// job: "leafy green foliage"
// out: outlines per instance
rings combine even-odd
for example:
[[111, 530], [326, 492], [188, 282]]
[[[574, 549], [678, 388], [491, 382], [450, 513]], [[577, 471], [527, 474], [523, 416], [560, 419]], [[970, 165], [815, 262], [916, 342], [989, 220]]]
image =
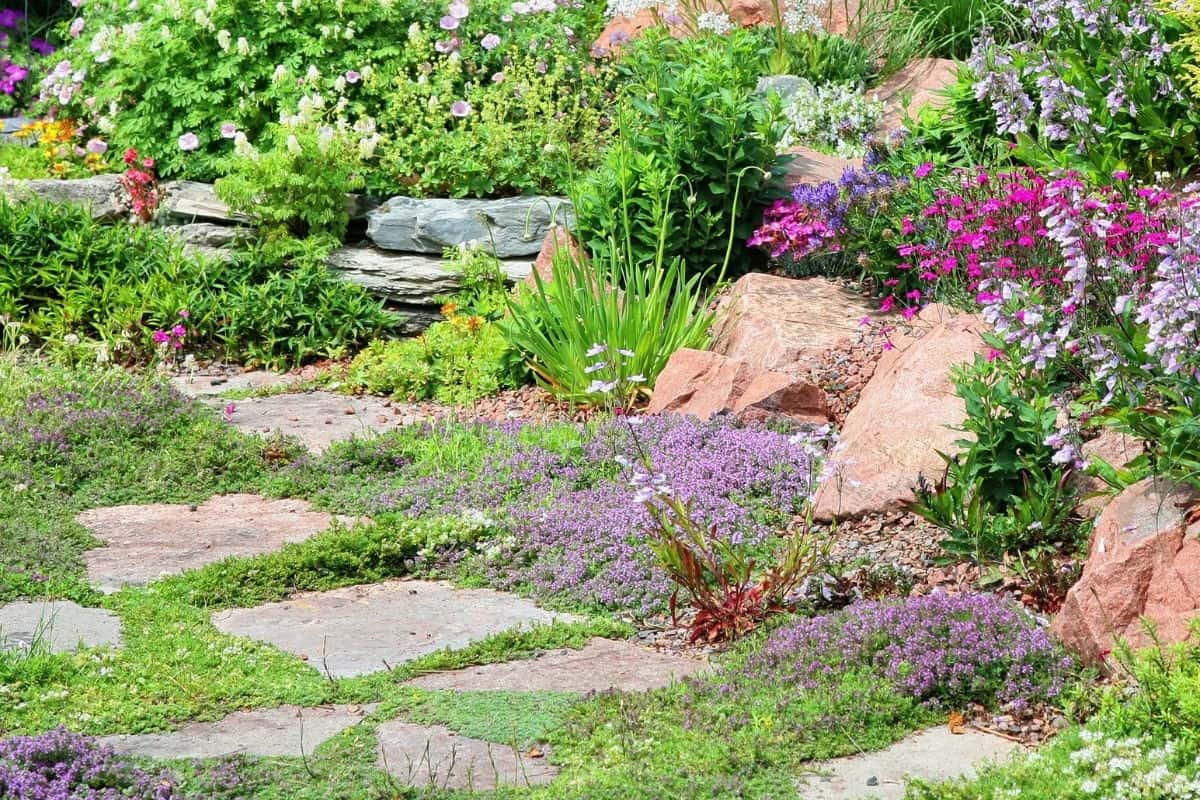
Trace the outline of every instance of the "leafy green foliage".
[[1022, 26], [1018, 15], [1007, 0], [901, 0], [895, 3], [882, 4], [868, 12], [876, 17], [872, 22], [874, 26], [889, 32], [891, 49], [897, 59], [906, 62], [914, 57], [928, 56], [963, 60], [969, 55], [974, 41], [982, 29], [989, 29], [998, 40], [1007, 42], [1020, 40]]
[[505, 277], [496, 258], [480, 248], [464, 249], [449, 252], [447, 268], [460, 273], [463, 287], [457, 294], [445, 300], [442, 311], [446, 319], [432, 324], [422, 335], [409, 339], [374, 342], [361, 352], [350, 365], [345, 385], [352, 388], [363, 388], [374, 393], [394, 394], [409, 399], [433, 399], [450, 404], [468, 403], [506, 388], [515, 388], [524, 382], [527, 372], [519, 354], [508, 341], [497, 321], [506, 308], [508, 290]]
[[1053, 404], [1051, 387], [1028, 370], [977, 356], [974, 363], [952, 372], [957, 394], [963, 398], [967, 410], [963, 429], [974, 438], [957, 442], [964, 452], [947, 459], [947, 472], [934, 487], [922, 478], [912, 510], [943, 528], [947, 535], [942, 546], [951, 558], [984, 562], [1001, 560], [1007, 555], [1075, 544], [1077, 529], [1074, 518], [1075, 492], [1068, 482], [1072, 467], [1054, 462], [1055, 450], [1046, 442], [1057, 431], [1058, 408]]
[[342, 241], [350, 218], [347, 194], [363, 185], [362, 171], [363, 160], [357, 140], [330, 125], [319, 125], [316, 120], [303, 124], [270, 126], [267, 131], [266, 145], [261, 152], [253, 150], [231, 159], [229, 173], [217, 181], [214, 187], [217, 194], [233, 211], [245, 213], [257, 222], [259, 231], [268, 240], [290, 237], [321, 237], [335, 246]]
[[[511, 14], [511, 0], [475, 0], [453, 34], [439, 28], [448, 4], [416, 0], [308, 0], [297, 3], [253, 0], [231, 4], [192, 0], [149, 3], [89, 3], [84, 31], [55, 56], [70, 65], [55, 87], [62, 113], [105, 132], [114, 151], [132, 147], [157, 159], [162, 176], [209, 180], [223, 175], [234, 145], [221, 129], [230, 123], [263, 152], [271, 151], [269, 127], [320, 98], [323, 106], [357, 134], [356, 142], [369, 151], [382, 143], [386, 157], [361, 175], [375, 194], [497, 194], [562, 188], [568, 164], [588, 165], [598, 141], [602, 79], [587, 69], [587, 48], [603, 24], [602, 9], [595, 3], [565, 5], [549, 13]], [[542, 152], [547, 126], [557, 141], [583, 144], [556, 164]], [[450, 113], [451, 105], [462, 99], [474, 107], [466, 122]], [[294, 219], [304, 211], [300, 194], [285, 193]], [[176, 146], [189, 133], [198, 139], [195, 150]], [[274, 177], [262, 185], [282, 186]], [[512, 69], [510, 79], [494, 79]], [[490, 32], [500, 40], [483, 42]], [[316, 163], [303, 170], [315, 175]], [[102, 114], [108, 124], [96, 128]]]
[[[668, 223], [661, 219], [655, 254], [643, 261], [643, 251], [631, 240], [610, 239], [590, 260], [566, 247], [555, 250], [548, 282], [535, 272], [535, 287], [523, 287], [511, 305], [511, 315], [500, 322], [507, 337], [525, 356], [539, 383], [558, 396], [579, 403], [600, 403], [609, 392], [620, 387], [652, 387], [672, 354], [681, 347], [706, 348], [713, 316], [707, 309], [708, 297], [699, 274], [687, 275], [682, 259], [667, 256]], [[604, 373], [597, 373], [591, 365], [593, 350], [599, 343], [610, 351]], [[599, 391], [595, 386], [606, 378], [614, 384], [611, 390]]]
[[[539, 49], [537, 53], [509, 51], [506, 64], [492, 73], [435, 55], [433, 36], [426, 32], [410, 40], [409, 59], [434, 65], [426, 81], [413, 81], [407, 76], [408, 66], [379, 80], [388, 86], [378, 118], [382, 130], [396, 132], [385, 139], [371, 183], [384, 191], [402, 190], [404, 194], [442, 196], [498, 196], [514, 194], [553, 194], [562, 192], [576, 172], [592, 167], [603, 149], [608, 69], [582, 71], [574, 54]], [[449, 108], [458, 97], [469, 103], [470, 113], [461, 118], [452, 117]]]
[[339, 280], [312, 254], [300, 253], [295, 264], [280, 263], [261, 250], [247, 250], [226, 261], [188, 255], [170, 234], [144, 227], [108, 226], [96, 222], [82, 209], [33, 201], [16, 204], [0, 199], [0, 314], [21, 322], [21, 334], [57, 346], [67, 335], [104, 342], [112, 358], [129, 361], [147, 359], [155, 350], [151, 332], [177, 324], [180, 310], [189, 311], [187, 347], [238, 360], [290, 365], [321, 356], [337, 356], [393, 326], [396, 319], [363, 289]]
[[651, 263], [665, 241], [662, 264], [681, 258], [689, 274], [714, 276], [714, 270], [727, 263], [732, 274], [751, 269], [756, 252], [740, 246], [750, 235], [784, 168], [775, 150], [783, 131], [780, 108], [755, 92], [762, 52], [755, 36], [739, 31], [728, 36], [700, 35], [679, 41], [656, 29], [631, 45], [619, 65], [623, 84], [618, 121], [619, 136], [601, 165], [575, 187], [575, 205], [580, 239], [601, 257], [615, 258], [614, 247], [635, 263]]

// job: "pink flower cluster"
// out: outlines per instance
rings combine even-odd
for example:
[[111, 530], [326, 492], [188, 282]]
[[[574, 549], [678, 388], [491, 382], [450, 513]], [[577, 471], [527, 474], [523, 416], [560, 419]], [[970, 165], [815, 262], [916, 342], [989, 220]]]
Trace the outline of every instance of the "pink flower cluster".
[[[934, 285], [947, 280], [957, 281], [983, 304], [995, 300], [995, 286], [1005, 282], [1020, 282], [1034, 288], [1047, 287], [1053, 295], [1067, 283], [1077, 285], [1073, 273], [1080, 269], [1080, 259], [1104, 259], [1118, 261], [1131, 273], [1143, 273], [1169, 239], [1169, 223], [1161, 212], [1173, 195], [1159, 188], [1133, 188], [1124, 183], [1128, 176], [1118, 172], [1115, 185], [1092, 190], [1073, 172], [1047, 178], [1030, 169], [992, 174], [985, 170], [962, 174], [957, 188], [935, 190], [935, 201], [923, 209], [917, 218], [905, 217], [901, 223], [902, 242], [896, 249], [903, 260], [895, 266], [899, 274], [883, 282], [891, 291], [883, 302], [883, 310], [914, 305], [930, 293]], [[1064, 289], [1063, 310], [1070, 314], [1082, 299]]]
[[753, 234], [747, 242], [750, 247], [762, 247], [774, 260], [786, 255], [798, 259], [818, 253], [840, 250], [839, 231], [832, 226], [828, 218], [820, 209], [802, 204], [794, 200], [779, 200], [764, 212], [763, 224]]
[[[156, 345], [164, 349], [168, 348], [178, 351], [183, 348], [188, 332], [186, 326], [181, 322], [166, 330], [158, 329], [153, 332], [152, 339]], [[179, 312], [180, 318], [185, 321], [190, 317], [190, 312], [185, 309]]]

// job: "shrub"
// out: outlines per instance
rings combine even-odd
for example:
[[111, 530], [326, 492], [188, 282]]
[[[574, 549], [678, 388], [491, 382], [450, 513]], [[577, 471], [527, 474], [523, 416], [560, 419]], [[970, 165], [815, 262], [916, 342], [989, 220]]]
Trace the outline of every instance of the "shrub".
[[602, 164], [575, 188], [579, 238], [600, 256], [615, 260], [614, 248], [636, 265], [681, 259], [689, 275], [712, 275], [725, 263], [731, 273], [740, 274], [753, 266], [755, 253], [739, 250], [727, 261], [731, 237], [745, 240], [784, 169], [775, 151], [784, 130], [779, 109], [757, 93], [759, 49], [754, 36], [739, 31], [726, 36], [707, 33], [679, 41], [656, 29], [631, 45], [619, 65], [624, 86], [618, 118], [619, 140], [607, 153]]
[[175, 778], [168, 773], [153, 775], [135, 767], [117, 755], [111, 748], [98, 745], [93, 739], [72, 733], [61, 727], [47, 733], [34, 736], [18, 736], [0, 742], [0, 795], [35, 800], [103, 800], [116, 797], [144, 800], [174, 800], [184, 796], [176, 787]]
[[[519, 192], [561, 183], [563, 167], [546, 159], [529, 114], [566, 111], [554, 130], [592, 142], [599, 116], [582, 105], [596, 99], [598, 78], [586, 69], [586, 48], [601, 19], [591, 4], [542, 4], [514, 14], [510, 0], [474, 0], [460, 19], [450, 14], [450, 3], [421, 0], [308, 0], [299, 4], [254, 0], [232, 4], [193, 0], [130, 4], [104, 0], [88, 4], [72, 24], [74, 37], [41, 89], [44, 102], [92, 126], [120, 150], [131, 146], [158, 159], [163, 176], [210, 180], [225, 173], [232, 146], [224, 131], [235, 129], [260, 150], [268, 151], [268, 127], [305, 106], [318, 104], [356, 133], [357, 144], [366, 150], [395, 139], [379, 169], [363, 175], [372, 191], [396, 194], [408, 190], [456, 195]], [[551, 68], [524, 75], [510, 86], [492, 82], [511, 62], [523, 63], [535, 49]], [[463, 124], [457, 115], [458, 101], [491, 111], [478, 123]], [[530, 103], [504, 109], [519, 84], [531, 85]], [[594, 150], [562, 153], [586, 164]], [[427, 178], [418, 173], [425, 158], [432, 160]], [[447, 155], [439, 156], [436, 144], [446, 138]], [[454, 18], [453, 31], [441, 27], [442, 18]], [[183, 73], [171, 66], [180, 62], [191, 66]], [[471, 163], [457, 163], [472, 150]]]
[[190, 347], [231, 358], [275, 364], [298, 363], [319, 356], [337, 355], [394, 326], [394, 317], [359, 287], [342, 282], [314, 258], [303, 258], [294, 264], [283, 264], [257, 251], [240, 252], [228, 262], [186, 254], [171, 234], [145, 227], [107, 226], [94, 221], [86, 210], [40, 202], [11, 203], [0, 198], [0, 314], [21, 322], [23, 335], [56, 348], [72, 337], [102, 341], [110, 358], [132, 361], [149, 358], [156, 350], [152, 332], [176, 325], [180, 311], [189, 311], [188, 340]]
[[813, 689], [845, 672], [861, 668], [878, 672], [902, 694], [934, 706], [955, 708], [974, 702], [990, 707], [1025, 708], [1060, 696], [1073, 664], [1044, 628], [1038, 627], [1024, 611], [993, 595], [958, 595], [936, 594], [897, 601], [861, 601], [837, 613], [800, 621], [773, 632], [759, 652], [748, 660], [747, 671], [779, 681], [793, 682], [798, 690]]

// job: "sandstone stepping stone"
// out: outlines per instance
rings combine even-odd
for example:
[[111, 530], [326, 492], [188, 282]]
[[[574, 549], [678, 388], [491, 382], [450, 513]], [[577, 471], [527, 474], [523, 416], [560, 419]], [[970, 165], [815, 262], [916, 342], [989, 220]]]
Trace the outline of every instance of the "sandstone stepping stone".
[[877, 316], [876, 304], [844, 286], [822, 277], [793, 279], [762, 273], [751, 273], [737, 280], [721, 304], [712, 351], [763, 369], [804, 376], [810, 363], [842, 340], [857, 335], [863, 318]]
[[111, 746], [117, 753], [162, 759], [216, 758], [238, 754], [257, 756], [285, 756], [298, 757], [309, 754], [320, 744], [359, 722], [374, 706], [337, 706], [303, 708], [294, 706], [238, 711], [216, 722], [190, 723], [175, 731], [164, 733], [104, 736], [99, 739], [100, 744]]
[[418, 420], [409, 415], [401, 415], [387, 402], [372, 398], [355, 398], [323, 391], [313, 391], [234, 401], [235, 409], [230, 418], [231, 424], [246, 433], [268, 434], [277, 431], [299, 439], [312, 452], [322, 452], [336, 441], [381, 433]]
[[459, 648], [495, 633], [571, 617], [545, 611], [514, 595], [486, 589], [457, 589], [447, 583], [411, 580], [348, 587], [325, 592], [300, 593], [287, 600], [247, 609], [232, 609], [216, 613], [212, 619], [215, 626], [226, 633], [264, 641], [307, 660], [311, 666], [335, 678], [356, 676], [390, 668], [446, 647]]
[[83, 607], [70, 601], [31, 601], [10, 603], [0, 607], [0, 649], [31, 647], [36, 641], [53, 653], [66, 653], [82, 647], [120, 646], [121, 642], [121, 621], [114, 613], [101, 609]]
[[581, 650], [562, 650], [542, 654], [533, 659], [478, 666], [459, 670], [428, 674], [409, 681], [407, 685], [436, 690], [483, 690], [585, 692], [615, 689], [625, 691], [643, 691], [666, 686], [673, 681], [705, 670], [708, 666], [705, 662], [664, 653], [629, 642], [594, 638]]
[[163, 575], [175, 574], [236, 555], [245, 556], [273, 552], [288, 543], [302, 541], [329, 528], [335, 517], [327, 513], [311, 511], [309, 503], [299, 500], [270, 500], [256, 495], [237, 494], [214, 497], [198, 506], [162, 504], [114, 506], [82, 512], [76, 519], [105, 544], [84, 554], [89, 579], [103, 591], [115, 591], [125, 585], [143, 585]]
[[557, 769], [548, 763], [544, 757], [535, 758], [517, 752], [511, 747], [458, 735], [450, 729], [440, 726], [422, 726], [400, 721], [392, 721], [380, 725], [377, 731], [380, 767], [407, 786], [425, 788], [489, 790], [501, 785], [525, 786], [549, 783], [557, 774]]
[[[231, 391], [250, 391], [276, 387], [296, 382], [296, 377], [262, 370], [255, 370], [231, 375], [178, 375], [171, 378], [171, 383], [178, 391], [187, 396], [201, 398], [217, 398]], [[237, 401], [242, 404], [247, 401]]]
[[808, 800], [902, 800], [907, 779], [945, 780], [972, 775], [981, 761], [1005, 758], [1020, 747], [1014, 742], [969, 729], [960, 734], [953, 734], [946, 726], [923, 731], [881, 751], [830, 761], [818, 768], [824, 774], [805, 779], [799, 787], [799, 797]]

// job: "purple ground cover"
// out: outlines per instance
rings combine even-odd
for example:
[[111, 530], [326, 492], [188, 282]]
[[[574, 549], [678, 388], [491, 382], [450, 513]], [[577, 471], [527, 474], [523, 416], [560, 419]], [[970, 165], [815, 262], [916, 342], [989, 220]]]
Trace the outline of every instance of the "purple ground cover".
[[887, 679], [899, 692], [936, 705], [951, 705], [967, 702], [998, 703], [1017, 710], [1058, 697], [1073, 665], [1044, 627], [1039, 626], [1025, 611], [998, 596], [983, 594], [940, 594], [897, 600], [859, 602], [837, 613], [802, 620], [775, 631], [747, 664], [748, 672], [803, 688], [815, 688], [858, 666], [867, 668]]
[[152, 775], [130, 765], [115, 755], [111, 748], [99, 746], [91, 739], [60, 728], [40, 735], [15, 737], [0, 742], [0, 797], [34, 800], [180, 800], [183, 796], [177, 791], [173, 779], [167, 775]]
[[627, 473], [618, 465], [617, 456], [637, 460], [642, 451], [682, 497], [691, 502], [697, 515], [726, 535], [754, 542], [766, 540], [810, 494], [816, 449], [808, 439], [719, 419], [708, 422], [673, 416], [644, 417], [636, 429], [636, 443], [627, 423], [619, 418], [600, 424], [576, 449], [557, 450], [521, 440], [518, 425], [496, 426], [486, 435], [490, 441], [481, 468], [459, 475], [434, 474], [412, 480], [379, 498], [375, 511], [400, 510], [415, 516], [433, 513], [482, 513], [504, 530], [486, 545], [474, 564], [490, 582], [503, 588], [528, 587], [538, 596], [647, 614], [662, 610], [673, 589], [666, 575], [654, 566], [646, 541], [649, 519], [644, 508], [634, 501]]

